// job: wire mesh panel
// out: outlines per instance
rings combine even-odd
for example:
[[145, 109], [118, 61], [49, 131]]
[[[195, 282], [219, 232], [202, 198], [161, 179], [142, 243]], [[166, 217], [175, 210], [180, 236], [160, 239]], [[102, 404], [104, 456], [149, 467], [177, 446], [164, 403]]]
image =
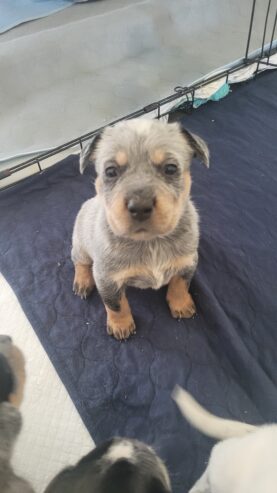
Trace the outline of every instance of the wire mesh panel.
[[[247, 40], [246, 41], [245, 51], [241, 58], [226, 68], [220, 69], [188, 86], [176, 86], [171, 95], [147, 105], [136, 111], [108, 123], [113, 125], [121, 120], [141, 117], [158, 118], [166, 117], [171, 112], [173, 107], [178, 107], [184, 111], [189, 112], [193, 110], [195, 99], [198, 91], [217, 81], [222, 81], [228, 84], [242, 80], [235, 77], [236, 75], [245, 69], [252, 67], [252, 71], [248, 72], [246, 78], [252, 77], [263, 71], [267, 68], [273, 68], [277, 67], [276, 61], [272, 61], [272, 57], [277, 51], [277, 43], [275, 39], [277, 16], [276, 0], [268, 0], [268, 2], [260, 2], [257, 0], [253, 0], [251, 9]], [[0, 172], [0, 189], [4, 189], [13, 185], [27, 175], [32, 175], [36, 173], [42, 173], [44, 169], [52, 165], [56, 162], [73, 153], [79, 153], [83, 146], [105, 127], [100, 127], [69, 141], [64, 144], [47, 151]], [[251, 43], [255, 26], [255, 15], [258, 7], [264, 9], [264, 22], [261, 34], [261, 45], [259, 50], [251, 51]]]

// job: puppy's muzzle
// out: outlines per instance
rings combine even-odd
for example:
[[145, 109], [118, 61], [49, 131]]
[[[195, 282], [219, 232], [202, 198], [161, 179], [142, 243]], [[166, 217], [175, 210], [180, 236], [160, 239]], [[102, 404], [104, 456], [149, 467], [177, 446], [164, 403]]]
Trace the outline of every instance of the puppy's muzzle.
[[135, 220], [141, 222], [145, 221], [150, 218], [154, 209], [155, 205], [155, 198], [151, 190], [146, 189], [142, 190], [138, 190], [129, 195], [126, 199], [127, 208], [131, 217]]

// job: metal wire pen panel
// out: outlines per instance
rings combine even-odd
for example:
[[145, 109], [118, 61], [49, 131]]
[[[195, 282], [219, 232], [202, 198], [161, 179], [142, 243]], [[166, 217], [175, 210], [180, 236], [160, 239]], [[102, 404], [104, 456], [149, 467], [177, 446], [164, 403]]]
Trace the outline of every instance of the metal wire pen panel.
[[[272, 68], [276, 67], [276, 63], [271, 63], [271, 56], [277, 52], [277, 41], [275, 37], [277, 15], [276, 0], [270, 0], [265, 4], [264, 23], [261, 35], [261, 47], [253, 52], [251, 52], [251, 41], [255, 24], [255, 13], [260, 0], [253, 0], [250, 14], [250, 18], [245, 50], [241, 58], [226, 68], [221, 69], [188, 86], [176, 86], [170, 95], [164, 98], [147, 105], [129, 114], [110, 122], [110, 126], [122, 120], [140, 117], [147, 115], [154, 118], [159, 118], [166, 117], [178, 102], [182, 103], [182, 110], [189, 112], [193, 110], [195, 91], [223, 78], [227, 84], [231, 75], [238, 72], [246, 67], [253, 66], [255, 69], [252, 76], [255, 76], [266, 68], [266, 66]], [[103, 129], [104, 127], [96, 128], [85, 134], [77, 137], [53, 149], [26, 160], [18, 164], [0, 172], [0, 191], [13, 185], [22, 178], [22, 171], [29, 167], [30, 174], [42, 173], [44, 168], [60, 160], [67, 155], [80, 152], [84, 144]], [[14, 174], [15, 179], [11, 183], [11, 178]], [[184, 97], [186, 100], [184, 104]]]

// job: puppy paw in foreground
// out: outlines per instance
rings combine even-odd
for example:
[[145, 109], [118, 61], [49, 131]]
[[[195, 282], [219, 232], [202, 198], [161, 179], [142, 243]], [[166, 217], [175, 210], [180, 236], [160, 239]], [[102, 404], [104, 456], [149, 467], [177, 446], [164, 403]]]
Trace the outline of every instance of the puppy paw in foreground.
[[246, 423], [220, 418], [211, 414], [199, 405], [191, 395], [177, 385], [172, 395], [182, 413], [192, 426], [210, 437], [221, 440], [212, 450], [208, 466], [200, 478], [188, 493], [276, 493], [277, 489], [277, 424], [270, 424], [262, 426], [254, 426]]
[[190, 197], [191, 180], [190, 173], [190, 164], [193, 157], [197, 157], [209, 166], [209, 151], [203, 140], [184, 129], [177, 123], [168, 124], [162, 121], [154, 120], [137, 119], [121, 122], [113, 127], [106, 127], [87, 147], [80, 158], [80, 167], [82, 172], [90, 161], [94, 161], [97, 174], [97, 178], [95, 183], [97, 195], [83, 204], [75, 223], [73, 234], [72, 259], [75, 266], [74, 293], [85, 299], [96, 285], [107, 311], [107, 332], [118, 339], [126, 339], [135, 332], [135, 325], [125, 293], [127, 286], [158, 289], [164, 285], [168, 285], [166, 298], [173, 318], [191, 318], [195, 313], [195, 305], [188, 290], [197, 265], [199, 236], [198, 215]]
[[23, 390], [25, 382], [25, 367], [24, 358], [21, 352], [17, 347], [13, 345], [11, 338], [0, 334], [0, 493], [33, 493], [33, 489], [26, 481], [15, 474], [12, 468], [11, 463], [13, 447], [22, 425], [22, 420], [21, 415], [18, 409], [23, 399]]

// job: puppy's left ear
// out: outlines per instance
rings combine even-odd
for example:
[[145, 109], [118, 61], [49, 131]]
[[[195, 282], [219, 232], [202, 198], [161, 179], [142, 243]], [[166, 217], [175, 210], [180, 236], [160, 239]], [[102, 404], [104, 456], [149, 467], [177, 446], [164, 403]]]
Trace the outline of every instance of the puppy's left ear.
[[180, 129], [183, 135], [190, 146], [194, 152], [194, 157], [196, 157], [201, 161], [208, 167], [209, 167], [209, 150], [207, 145], [202, 138], [201, 138], [193, 133], [190, 132], [184, 128], [180, 125]]
[[85, 169], [89, 164], [93, 162], [95, 152], [98, 144], [101, 139], [102, 135], [102, 131], [94, 137], [92, 141], [87, 144], [85, 148], [81, 151], [79, 161], [79, 165], [80, 173], [83, 174]]

